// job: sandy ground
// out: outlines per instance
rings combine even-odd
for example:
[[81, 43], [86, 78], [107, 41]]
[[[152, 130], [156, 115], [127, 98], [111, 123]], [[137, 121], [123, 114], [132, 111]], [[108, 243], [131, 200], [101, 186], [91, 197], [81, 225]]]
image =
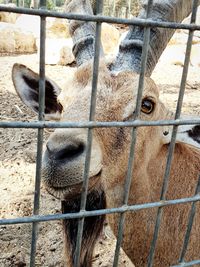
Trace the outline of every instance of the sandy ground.
[[[35, 159], [37, 131], [30, 129], [4, 129], [0, 128], [0, 218], [12, 218], [31, 215], [33, 206], [34, 181], [35, 173]], [[13, 121], [22, 121], [35, 120], [36, 116], [27, 108], [23, 105], [14, 91], [11, 79], [11, 73], [12, 65], [16, 62], [25, 64], [37, 71], [38, 69], [38, 59], [37, 55], [23, 55], [19, 56], [4, 56], [0, 57], [0, 120]], [[0, 267], [17, 266], [29, 266], [30, 247], [31, 239], [31, 224], [20, 224], [22, 225], [0, 226]], [[176, 57], [176, 53], [173, 46], [169, 46], [163, 55], [156, 68], [152, 77], [160, 88], [161, 98], [171, 109], [175, 109], [183, 67], [179, 61], [175, 62]], [[37, 245], [36, 266], [63, 266], [62, 253], [63, 249], [62, 238], [62, 232], [61, 221], [39, 223], [39, 237]], [[190, 64], [190, 67], [185, 94], [183, 108], [184, 113], [200, 115], [199, 101], [200, 97], [200, 66]], [[94, 266], [112, 266], [112, 255], [115, 243], [108, 228], [107, 234], [103, 234], [94, 255]], [[60, 212], [60, 202], [46, 193], [42, 186], [41, 193], [41, 214], [54, 214]], [[64, 66], [47, 66], [46, 73], [62, 87], [64, 83], [64, 77], [71, 72], [71, 68]], [[126, 257], [122, 257], [119, 266], [131, 266]], [[50, 134], [45, 130], [45, 140]]]

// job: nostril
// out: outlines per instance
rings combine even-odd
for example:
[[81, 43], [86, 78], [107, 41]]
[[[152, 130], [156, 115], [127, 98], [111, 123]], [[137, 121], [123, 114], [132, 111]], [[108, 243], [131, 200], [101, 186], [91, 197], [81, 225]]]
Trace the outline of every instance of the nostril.
[[46, 149], [45, 154], [50, 158], [52, 158], [53, 157], [55, 152], [55, 148], [51, 145], [52, 144], [48, 142], [46, 145]]
[[170, 133], [168, 131], [164, 131], [163, 134], [165, 136], [166, 136]]
[[48, 144], [47, 142], [46, 146], [48, 153], [51, 154], [52, 152], [52, 150], [50, 148], [49, 142]]
[[72, 160], [72, 159], [77, 157], [83, 153], [84, 149], [84, 144], [82, 143], [77, 144], [73, 143], [75, 144], [69, 144], [67, 145], [62, 149], [56, 152], [55, 152], [54, 156], [55, 160]]

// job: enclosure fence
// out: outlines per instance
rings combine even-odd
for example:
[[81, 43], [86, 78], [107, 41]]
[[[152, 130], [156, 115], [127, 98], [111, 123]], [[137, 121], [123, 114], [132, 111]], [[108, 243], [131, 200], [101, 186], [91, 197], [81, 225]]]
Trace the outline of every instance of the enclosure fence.
[[[180, 249], [180, 257], [177, 261], [177, 265], [172, 266], [191, 266], [196, 264], [200, 264], [200, 260], [194, 260], [189, 262], [185, 262], [185, 256], [194, 219], [196, 202], [200, 200], [200, 175], [196, 190], [195, 195], [190, 197], [172, 200], [166, 200], [166, 194], [170, 171], [171, 162], [176, 140], [177, 129], [179, 125], [183, 125], [200, 124], [200, 119], [180, 119], [181, 110], [185, 88], [191, 51], [193, 34], [195, 30], [200, 30], [200, 25], [195, 24], [198, 0], [194, 0], [190, 25], [172, 22], [160, 22], [149, 19], [149, 15], [153, 4], [153, 0], [148, 0], [147, 15], [147, 19], [141, 19], [137, 18], [129, 19], [110, 17], [101, 15], [103, 6], [103, 1], [97, 1], [97, 15], [87, 15], [62, 13], [52, 12], [45, 9], [46, 4], [44, 0], [40, 0], [40, 8], [38, 10], [0, 6], [0, 11], [11, 12], [22, 14], [36, 15], [40, 17], [41, 21], [40, 32], [40, 55], [39, 110], [39, 114], [38, 121], [32, 122], [12, 121], [0, 121], [0, 128], [38, 128], [37, 157], [33, 216], [10, 219], [0, 219], [0, 225], [8, 225], [15, 224], [32, 223], [32, 237], [30, 263], [31, 267], [35, 266], [36, 244], [38, 223], [51, 220], [72, 219], [79, 218], [78, 230], [76, 248], [75, 266], [79, 266], [79, 260], [83, 229], [84, 217], [115, 213], [120, 213], [120, 217], [115, 255], [113, 261], [113, 266], [118, 266], [119, 252], [122, 240], [123, 234], [124, 221], [127, 211], [135, 211], [152, 208], [158, 208], [153, 238], [148, 259], [148, 267], [153, 266], [153, 260], [162, 214], [162, 208], [166, 206], [187, 203], [192, 203], [183, 245]], [[47, 17], [53, 17], [84, 21], [91, 21], [96, 22], [95, 51], [93, 67], [92, 93], [90, 111], [90, 117], [88, 122], [50, 122], [44, 121], [45, 75], [45, 31]], [[108, 122], [95, 122], [94, 119], [98, 78], [101, 24], [103, 22], [140, 26], [144, 28], [144, 39], [140, 74], [135, 117], [133, 121], [120, 122], [116, 121]], [[43, 132], [45, 128], [88, 128], [87, 147], [84, 176], [83, 188], [81, 198], [81, 203], [80, 212], [63, 214], [47, 215], [43, 216], [39, 214], [40, 192], [41, 169], [43, 138]], [[157, 27], [177, 29], [187, 29], [189, 32], [184, 65], [176, 111], [175, 118], [171, 120], [147, 121], [143, 121], [139, 120], [140, 110], [147, 57], [150, 32], [152, 27]], [[89, 169], [89, 164], [91, 155], [92, 135], [92, 129], [102, 127], [130, 127], [132, 130], [132, 139], [128, 164], [128, 169], [124, 188], [125, 196], [121, 207], [100, 210], [86, 211], [86, 205]], [[160, 200], [157, 202], [133, 205], [128, 205], [128, 198], [131, 181], [137, 128], [144, 126], [161, 126], [164, 125], [173, 125], [173, 130], [171, 142], [169, 148], [167, 161]]]

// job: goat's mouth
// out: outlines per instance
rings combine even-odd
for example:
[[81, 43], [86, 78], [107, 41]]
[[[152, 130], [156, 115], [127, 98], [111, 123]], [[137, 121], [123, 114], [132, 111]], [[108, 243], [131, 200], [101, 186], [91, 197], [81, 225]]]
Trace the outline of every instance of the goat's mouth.
[[[62, 200], [70, 199], [75, 198], [81, 194], [83, 182], [78, 183], [73, 185], [61, 186], [55, 186], [48, 183], [47, 185], [45, 182], [45, 188], [49, 194], [50, 194], [56, 198]], [[95, 188], [100, 182], [100, 178], [102, 171], [101, 169], [96, 175], [89, 177], [89, 179], [88, 192], [89, 192]]]

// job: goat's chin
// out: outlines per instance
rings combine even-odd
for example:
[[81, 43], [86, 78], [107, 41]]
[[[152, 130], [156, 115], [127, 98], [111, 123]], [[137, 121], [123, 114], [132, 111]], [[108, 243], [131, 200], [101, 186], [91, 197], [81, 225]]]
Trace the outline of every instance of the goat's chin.
[[[45, 182], [44, 184], [47, 191], [50, 194], [56, 198], [61, 200], [65, 200], [72, 199], [76, 198], [81, 195], [82, 189], [82, 182], [74, 185], [67, 186], [61, 187], [57, 187]], [[88, 193], [90, 192], [97, 187], [98, 187], [99, 183], [100, 185], [101, 170], [98, 174], [91, 177], [89, 177], [88, 192]]]

